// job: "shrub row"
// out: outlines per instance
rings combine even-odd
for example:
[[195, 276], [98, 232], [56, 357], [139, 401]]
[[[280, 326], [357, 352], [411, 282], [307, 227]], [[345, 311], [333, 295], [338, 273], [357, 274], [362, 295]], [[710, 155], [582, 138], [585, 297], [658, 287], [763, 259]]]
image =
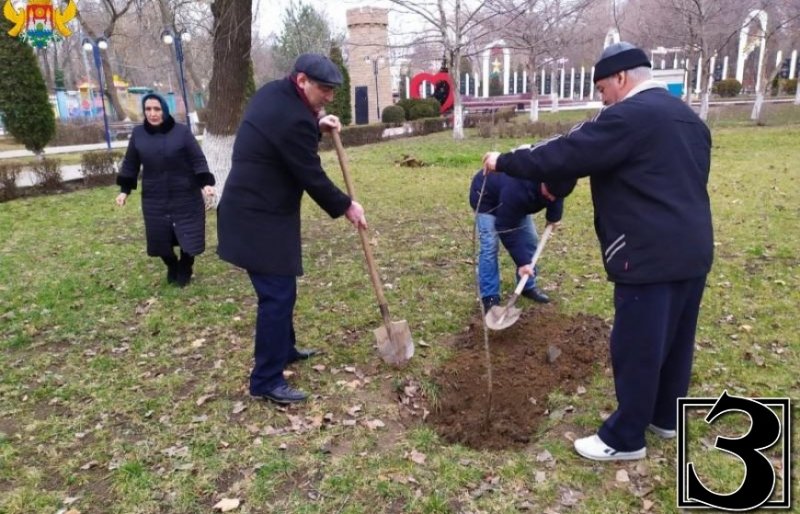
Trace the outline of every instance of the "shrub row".
[[742, 85], [737, 79], [724, 79], [714, 83], [712, 89], [712, 93], [719, 95], [721, 97], [736, 97], [741, 91]]
[[116, 173], [117, 173], [116, 163], [121, 159], [122, 155], [118, 152], [103, 152], [91, 152], [82, 154], [81, 159], [81, 167], [84, 179], [84, 184], [88, 186], [107, 185], [114, 183]]
[[71, 122], [67, 123], [59, 122], [56, 125], [56, 134], [52, 141], [48, 145], [55, 146], [64, 146], [99, 143], [105, 141], [105, 131], [102, 123]]
[[504, 138], [518, 138], [533, 137], [544, 138], [563, 133], [570, 129], [571, 125], [559, 122], [550, 123], [544, 122], [510, 123], [502, 120], [497, 123], [485, 122], [479, 123], [477, 126], [479, 136], [485, 138], [495, 137]]
[[[366, 145], [383, 141], [383, 131], [392, 124], [373, 124], [371, 125], [361, 125], [345, 127], [341, 130], [340, 135], [342, 143], [345, 147]], [[436, 117], [415, 120], [410, 123], [412, 131], [408, 136], [419, 136], [441, 131], [445, 130], [449, 124], [446, 118]], [[333, 145], [331, 139], [325, 136], [320, 142], [320, 150], [333, 150]]]
[[[64, 182], [61, 167], [61, 160], [52, 158], [44, 158], [30, 165], [29, 170], [35, 176], [34, 184], [30, 192], [21, 190], [16, 184], [24, 168], [22, 163], [13, 161], [0, 162], [0, 202], [8, 201], [24, 195], [56, 192], [64, 188]], [[83, 185], [87, 187], [114, 184], [117, 168], [116, 164], [123, 156], [118, 152], [104, 152], [89, 152], [81, 155], [81, 167], [83, 175]]]

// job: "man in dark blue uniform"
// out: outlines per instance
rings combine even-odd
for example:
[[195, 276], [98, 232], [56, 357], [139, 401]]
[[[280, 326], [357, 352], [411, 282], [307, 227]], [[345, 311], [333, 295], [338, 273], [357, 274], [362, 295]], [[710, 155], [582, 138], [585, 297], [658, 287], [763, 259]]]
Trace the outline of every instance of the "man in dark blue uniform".
[[286, 364], [311, 357], [316, 351], [296, 349], [293, 313], [296, 297], [296, 277], [302, 274], [300, 200], [305, 192], [334, 219], [343, 215], [355, 226], [367, 227], [363, 208], [333, 184], [322, 168], [318, 152], [321, 131], [341, 130], [340, 122], [335, 116], [323, 114], [322, 108], [333, 99], [334, 88], [342, 83], [341, 73], [332, 61], [319, 54], [303, 54], [295, 61], [293, 73], [286, 78], [268, 83], [257, 91], [247, 107], [234, 143], [231, 171], [224, 187], [218, 209], [218, 253], [220, 258], [246, 270], [258, 297], [258, 305], [255, 335], [255, 364], [250, 377], [250, 394], [284, 404], [303, 401], [308, 395], [289, 386], [283, 375]]
[[713, 261], [713, 233], [707, 185], [710, 168], [711, 135], [707, 127], [687, 105], [651, 78], [650, 63], [644, 51], [628, 43], [617, 43], [605, 49], [595, 68], [595, 84], [606, 107], [593, 120], [576, 125], [568, 134], [554, 138], [529, 149], [503, 154], [488, 152], [484, 157], [484, 169], [539, 181], [590, 176], [595, 215], [595, 226], [608, 279], [614, 283], [615, 318], [610, 343], [618, 408], [602, 425], [596, 435], [575, 440], [574, 447], [579, 454], [593, 460], [628, 460], [646, 457], [646, 429], [662, 437], [675, 437], [677, 398], [688, 394], [698, 314], [706, 279]]
[[[538, 244], [538, 237], [531, 215], [545, 209], [547, 225], [560, 223], [563, 214], [564, 198], [571, 193], [576, 183], [576, 179], [548, 184], [515, 178], [502, 174], [485, 175], [480, 170], [473, 178], [470, 188], [469, 199], [472, 209], [476, 211], [476, 225], [480, 244], [477, 275], [481, 299], [485, 311], [500, 303], [500, 275], [498, 263], [498, 238], [519, 268], [530, 263]], [[527, 281], [521, 295], [539, 303], [549, 303], [549, 297], [536, 286], [537, 272], [531, 279]]]

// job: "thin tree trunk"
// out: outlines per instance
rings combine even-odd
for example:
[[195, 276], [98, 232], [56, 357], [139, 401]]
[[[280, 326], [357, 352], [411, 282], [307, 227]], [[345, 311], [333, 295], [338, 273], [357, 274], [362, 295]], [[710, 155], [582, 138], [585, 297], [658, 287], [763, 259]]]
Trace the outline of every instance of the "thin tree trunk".
[[454, 90], [453, 127], [453, 140], [464, 140], [464, 134], [463, 111], [461, 92], [460, 94], [460, 84], [461, 80], [460, 73], [460, 52], [456, 51], [451, 54], [451, 64], [453, 67], [453, 71], [451, 75], [454, 79]]
[[692, 68], [691, 59], [687, 56], [686, 63], [686, 82], [685, 101], [688, 106], [691, 106], [692, 100], [692, 90], [693, 72]]
[[795, 105], [800, 105], [800, 78], [797, 82], [799, 83], [796, 86], [796, 90], [794, 102]]
[[54, 84], [53, 75], [49, 62], [47, 48], [39, 48], [37, 51], [40, 62], [42, 68], [46, 86], [49, 92], [53, 92], [55, 88]]
[[208, 107], [208, 120], [206, 125], [203, 146], [210, 168], [216, 179], [218, 193], [216, 197], [217, 203], [224, 193], [224, 185], [231, 166], [231, 157], [235, 133], [241, 120], [246, 101], [246, 87], [250, 65], [252, 9], [252, 0], [215, 0], [211, 7], [214, 18], [213, 52], [214, 56], [212, 76], [209, 87], [210, 97]]
[[117, 90], [114, 83], [113, 72], [106, 51], [100, 50], [104, 78], [105, 94], [111, 103], [116, 115], [118, 121], [125, 121], [129, 119], [121, 104]]

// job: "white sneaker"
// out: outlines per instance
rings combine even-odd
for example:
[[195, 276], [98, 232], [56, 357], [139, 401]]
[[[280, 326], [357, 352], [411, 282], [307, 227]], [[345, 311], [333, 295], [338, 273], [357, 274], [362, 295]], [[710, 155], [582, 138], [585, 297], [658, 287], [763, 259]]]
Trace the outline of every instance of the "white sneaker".
[[636, 451], [625, 452], [616, 450], [607, 445], [596, 434], [585, 438], [581, 438], [574, 441], [574, 447], [578, 454], [588, 459], [599, 461], [628, 460], [634, 460], [641, 459], [646, 457], [646, 446]]
[[658, 436], [662, 438], [667, 439], [675, 438], [677, 434], [676, 430], [672, 430], [661, 428], [655, 425], [651, 424], [647, 428], [647, 429]]

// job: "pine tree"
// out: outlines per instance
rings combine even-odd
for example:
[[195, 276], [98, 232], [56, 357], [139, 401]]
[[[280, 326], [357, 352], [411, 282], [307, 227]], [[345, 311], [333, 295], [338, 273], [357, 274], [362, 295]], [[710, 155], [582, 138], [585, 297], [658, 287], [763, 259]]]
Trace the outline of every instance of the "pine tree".
[[55, 134], [55, 116], [48, 97], [47, 89], [32, 48], [17, 37], [9, 37], [7, 33], [13, 25], [4, 18], [0, 18], [0, 110], [6, 130], [29, 150], [39, 154]]
[[330, 53], [331, 60], [337, 65], [341, 72], [343, 77], [343, 81], [342, 85], [336, 88], [333, 101], [328, 104], [325, 109], [328, 114], [333, 114], [339, 117], [342, 125], [349, 125], [352, 120], [352, 113], [350, 95], [350, 77], [346, 66], [345, 66], [341, 50], [338, 46], [332, 46]]

